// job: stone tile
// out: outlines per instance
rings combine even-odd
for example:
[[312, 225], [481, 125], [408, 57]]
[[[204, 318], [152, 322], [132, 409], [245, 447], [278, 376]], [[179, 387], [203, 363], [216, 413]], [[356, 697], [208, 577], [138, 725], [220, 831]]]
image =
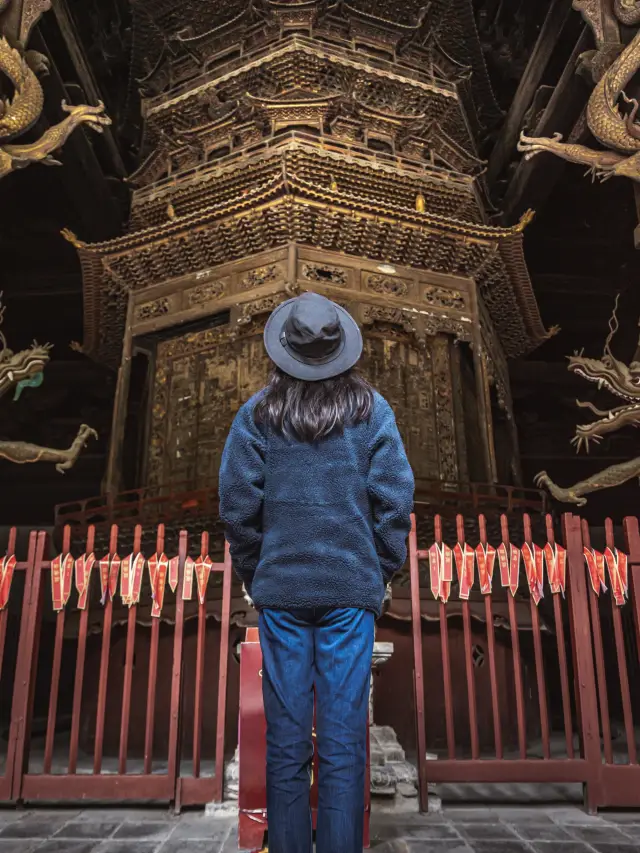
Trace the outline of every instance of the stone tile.
[[565, 828], [575, 839], [591, 844], [600, 842], [605, 843], [613, 843], [617, 842], [624, 843], [629, 843], [629, 838], [613, 826], [603, 825], [595, 825], [591, 826], [566, 826]]
[[0, 809], [0, 829], [10, 823], [13, 823], [24, 818], [28, 813], [24, 811], [20, 811], [13, 809]]
[[513, 825], [512, 827], [518, 837], [526, 841], [561, 842], [570, 842], [576, 840], [567, 831], [558, 825], [549, 822], [549, 824], [535, 825], [537, 824], [523, 824]]
[[458, 828], [462, 836], [474, 842], [479, 841], [508, 840], [517, 839], [516, 835], [510, 827], [501, 823], [495, 822], [496, 823], [458, 825]]
[[499, 819], [497, 812], [493, 809], [477, 808], [479, 809], [457, 808], [448, 808], [443, 811], [445, 819], [450, 821], [455, 824], [474, 824], [497, 823]]
[[511, 840], [490, 840], [474, 842], [473, 847], [474, 853], [531, 853], [531, 848], [524, 842], [517, 839]]
[[531, 842], [531, 846], [536, 853], [592, 853], [593, 848], [585, 844], [576, 841], [564, 843], [555, 841], [549, 842]]
[[544, 825], [553, 826], [555, 825], [551, 818], [546, 812], [537, 807], [531, 808], [504, 807], [495, 809], [495, 813], [500, 820], [508, 824], [519, 826], [520, 825], [530, 825], [532, 824], [540, 826]]
[[562, 826], [571, 825], [585, 826], [590, 825], [606, 825], [606, 821], [601, 816], [595, 815], [590, 815], [586, 812], [577, 808], [556, 808], [546, 810], [546, 812], [552, 820]]
[[114, 834], [121, 824], [119, 821], [80, 821], [71, 822], [67, 824], [59, 830], [54, 833], [54, 838], [79, 839], [96, 839], [102, 841]]
[[[222, 849], [222, 843], [212, 843], [211, 840], [174, 840], [172, 839], [165, 842], [159, 849], [158, 853], [219, 853]], [[235, 848], [237, 852], [237, 842]]]
[[44, 817], [37, 813], [27, 815], [21, 820], [8, 824], [0, 830], [0, 838], [45, 839], [49, 838], [55, 832], [60, 829], [68, 821], [64, 818]]
[[35, 849], [40, 853], [94, 853], [100, 845], [101, 842], [96, 840], [83, 841], [64, 839], [50, 839], [42, 843]]
[[158, 839], [158, 842], [166, 840], [174, 828], [173, 824], [166, 822], [152, 822], [148, 821], [138, 822], [128, 821], [121, 824], [119, 828], [112, 837], [116, 840]]
[[591, 845], [593, 847], [600, 853], [639, 853], [640, 849], [640, 840], [638, 844], [613, 842], [607, 843], [598, 842]]
[[474, 853], [474, 850], [462, 840], [456, 841], [434, 840], [430, 841], [408, 841], [407, 845], [409, 853]]
[[87, 809], [79, 813], [78, 818], [83, 821], [113, 822], [164, 822], [177, 823], [178, 819], [174, 813], [166, 809], [145, 809], [127, 808], [117, 809], [96, 807], [96, 808]]
[[23, 839], [0, 839], [0, 853], [31, 853], [37, 846], [41, 842], [36, 840], [30, 841]]
[[171, 841], [183, 839], [186, 840], [208, 840], [212, 844], [218, 843], [222, 844], [229, 835], [233, 827], [233, 821], [226, 819], [222, 820], [217, 818], [212, 819], [201, 816], [189, 816], [180, 820], [178, 824], [171, 835]]
[[[141, 841], [133, 840], [118, 842], [109, 839], [96, 849], [93, 853], [157, 853], [160, 844], [156, 841]], [[189, 851], [185, 849], [185, 853]]]
[[406, 824], [400, 818], [394, 824], [383, 828], [378, 828], [370, 834], [381, 840], [397, 838], [403, 838], [407, 840], [448, 840], [461, 841], [460, 833], [452, 826], [445, 823], [423, 824]]
[[607, 822], [618, 824], [636, 824], [640, 825], [640, 813], [636, 810], [631, 811], [619, 812], [605, 812], [600, 816]]
[[621, 832], [630, 839], [632, 843], [640, 844], [640, 824], [622, 824], [618, 826], [618, 827]]

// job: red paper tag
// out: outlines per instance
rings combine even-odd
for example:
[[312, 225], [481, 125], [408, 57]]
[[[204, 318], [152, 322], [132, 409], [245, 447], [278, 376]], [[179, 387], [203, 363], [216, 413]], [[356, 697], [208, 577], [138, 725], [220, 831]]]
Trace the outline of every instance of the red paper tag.
[[7, 555], [2, 560], [0, 564], [0, 611], [6, 608], [9, 598], [13, 575], [17, 561], [15, 555]]
[[492, 545], [487, 545], [486, 549], [482, 544], [478, 544], [475, 551], [482, 594], [491, 594], [496, 552]]
[[95, 555], [92, 553], [88, 555], [84, 554], [76, 560], [75, 567], [76, 588], [78, 592], [78, 608], [82, 610], [86, 609], [90, 584], [90, 580], [91, 572], [95, 562]]
[[[159, 618], [163, 607], [165, 587], [169, 565], [169, 560], [163, 552], [161, 555], [154, 555], [156, 564], [155, 575], [155, 582], [152, 588], [153, 600], [153, 604], [151, 613], [152, 617]], [[150, 559], [149, 564], [152, 564]]]
[[564, 596], [566, 584], [566, 551], [563, 547], [556, 544], [555, 547], [548, 542], [544, 549], [544, 554], [551, 591], [555, 594], [560, 593]]
[[195, 563], [195, 569], [198, 589], [199, 603], [204, 604], [206, 597], [206, 591], [212, 564], [211, 558], [208, 556], [200, 556]]
[[183, 584], [183, 592], [182, 597], [184, 601], [192, 600], [193, 594], [193, 582], [195, 567], [194, 561], [191, 557], [187, 557], [185, 561]]
[[467, 544], [462, 545], [458, 542], [454, 550], [459, 583], [459, 597], [464, 600], [468, 600], [472, 588], [474, 583], [474, 568], [475, 554], [472, 548]]
[[170, 560], [169, 565], [169, 586], [172, 592], [175, 593], [177, 588], [179, 576], [179, 557], [177, 556]]
[[539, 547], [535, 545], [531, 546], [527, 543], [524, 543], [522, 551], [531, 596], [537, 607], [544, 594], [543, 591], [543, 553]]
[[74, 564], [74, 560], [71, 554], [61, 555], [54, 558], [51, 563], [51, 574], [53, 610], [59, 612], [63, 610], [69, 599], [71, 590]]
[[611, 587], [616, 605], [621, 606], [625, 603], [628, 591], [628, 560], [627, 555], [615, 548], [611, 549], [607, 547], [604, 552], [604, 556], [608, 567]]
[[104, 605], [106, 601], [109, 584], [109, 578], [110, 556], [106, 554], [99, 562], [101, 593], [101, 603]]
[[595, 550], [584, 547], [583, 552], [587, 565], [592, 589], [598, 597], [601, 592], [607, 592], [605, 580], [605, 559], [603, 554]]
[[130, 554], [123, 559], [121, 563], [120, 586], [120, 592], [123, 603], [126, 605], [130, 605], [131, 589], [131, 565], [134, 555]]
[[144, 574], [145, 559], [142, 553], [138, 553], [135, 557], [131, 555], [132, 562], [130, 568], [130, 593], [128, 602], [129, 606], [137, 605], [140, 600], [143, 574]]
[[121, 562], [120, 558], [116, 553], [111, 560], [109, 571], [109, 595], [112, 601], [114, 599], [117, 591], [119, 574]]

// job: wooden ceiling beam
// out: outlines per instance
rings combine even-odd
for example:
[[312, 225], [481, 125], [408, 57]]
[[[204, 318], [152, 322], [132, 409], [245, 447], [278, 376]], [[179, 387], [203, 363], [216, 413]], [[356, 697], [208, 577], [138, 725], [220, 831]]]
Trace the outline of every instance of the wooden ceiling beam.
[[[550, 99], [537, 125], [531, 132], [531, 136], [549, 136], [558, 131], [567, 137], [578, 122], [590, 93], [589, 87], [585, 79], [575, 72], [579, 56], [590, 46], [590, 34], [588, 28], [584, 27]], [[541, 154], [529, 160], [521, 159], [511, 179], [502, 203], [503, 219], [507, 221], [517, 218], [528, 208], [540, 209], [561, 177], [567, 165], [565, 161], [552, 155]]]
[[540, 84], [564, 26], [572, 10], [571, 0], [552, 0], [549, 9], [509, 110], [500, 136], [490, 156], [487, 174], [487, 179], [490, 186], [494, 185], [512, 158], [525, 115]]
[[[104, 100], [79, 37], [72, 17], [68, 9], [66, 0], [56, 0], [50, 13], [54, 17], [76, 72], [80, 84], [87, 98], [94, 104]], [[108, 150], [115, 175], [121, 178], [125, 177], [127, 172], [114, 134], [111, 127], [104, 127], [103, 136]], [[47, 26], [51, 24], [49, 20], [43, 19]]]
[[[123, 225], [122, 216], [97, 156], [83, 128], [78, 128], [65, 143], [62, 155], [63, 167], [58, 169], [60, 181], [82, 224], [82, 232], [85, 239], [99, 241], [113, 237], [121, 233]], [[43, 53], [50, 58], [50, 73], [44, 82], [45, 94], [45, 116], [50, 125], [60, 121], [60, 102], [74, 103], [74, 99], [70, 96], [53, 56], [41, 31], [36, 29], [30, 42], [30, 47]]]

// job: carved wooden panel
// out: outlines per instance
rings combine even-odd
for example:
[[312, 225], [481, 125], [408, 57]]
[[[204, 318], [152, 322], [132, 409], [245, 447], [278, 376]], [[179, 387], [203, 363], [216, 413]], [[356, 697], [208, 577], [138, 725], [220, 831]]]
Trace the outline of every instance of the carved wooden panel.
[[388, 330], [380, 334], [366, 335], [362, 371], [392, 406], [416, 478], [458, 481], [458, 452], [456, 441], [449, 339], [443, 335], [428, 339], [425, 349], [417, 349], [410, 340], [399, 335], [392, 340]]
[[221, 455], [230, 425], [240, 405], [265, 384], [269, 368], [269, 362], [262, 343], [261, 329], [245, 337], [234, 339], [225, 325], [181, 335], [159, 344], [157, 353], [149, 464], [148, 484], [152, 486], [201, 487], [215, 484]]

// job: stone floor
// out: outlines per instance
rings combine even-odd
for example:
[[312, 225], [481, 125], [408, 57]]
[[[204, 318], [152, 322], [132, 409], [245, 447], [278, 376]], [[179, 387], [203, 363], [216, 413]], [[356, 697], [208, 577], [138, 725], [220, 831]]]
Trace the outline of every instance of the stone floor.
[[[379, 853], [640, 853], [640, 812], [589, 816], [578, 808], [564, 807], [536, 808], [446, 808], [440, 813], [426, 815], [408, 814], [404, 816], [377, 814], [372, 817], [371, 847]], [[0, 810], [0, 853], [134, 853], [234, 853], [238, 851], [235, 819], [228, 817], [206, 817], [201, 813], [187, 813], [177, 817], [160, 810], [118, 810], [103, 808], [75, 812], [46, 810], [30, 811]]]

